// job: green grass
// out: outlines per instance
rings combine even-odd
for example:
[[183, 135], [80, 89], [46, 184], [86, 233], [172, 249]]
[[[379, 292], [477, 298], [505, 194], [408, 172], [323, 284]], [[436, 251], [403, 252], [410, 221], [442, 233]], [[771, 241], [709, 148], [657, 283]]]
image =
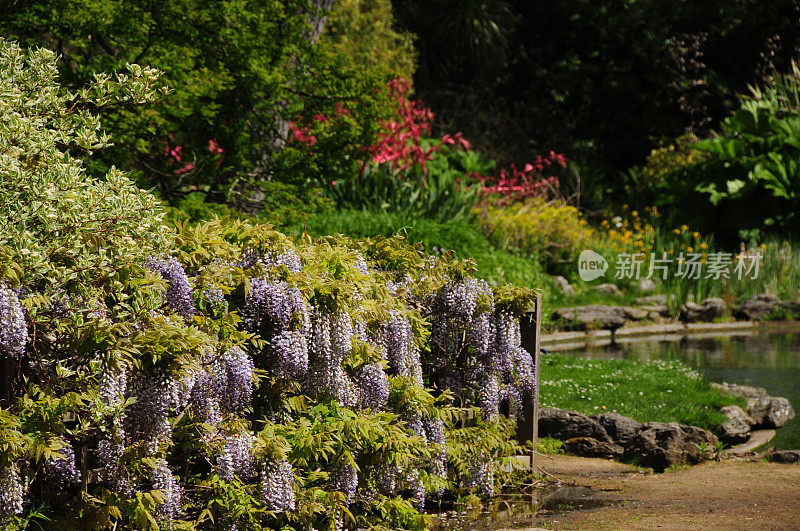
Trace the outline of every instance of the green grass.
[[[410, 242], [421, 242], [428, 252], [436, 253], [452, 249], [457, 257], [474, 259], [478, 267], [477, 276], [485, 279], [492, 285], [511, 283], [540, 290], [544, 293], [545, 299], [551, 301], [556, 289], [551, 278], [547, 275], [539, 262], [495, 247], [485, 236], [480, 227], [470, 220], [452, 220], [443, 222], [396, 212], [376, 212], [357, 210], [339, 210], [334, 212], [318, 214], [306, 220], [306, 229], [310, 235], [327, 235], [340, 233], [353, 237], [372, 237], [380, 235], [388, 236], [398, 232], [405, 232]], [[302, 234], [303, 226], [298, 224], [287, 231], [295, 236]]]
[[605, 360], [577, 358], [555, 353], [542, 355], [540, 396], [543, 406], [572, 410], [591, 415], [606, 412], [617, 412], [641, 422], [655, 421], [664, 422], [676, 422], [708, 429], [724, 422], [725, 418], [718, 410], [721, 406], [733, 404], [744, 406], [744, 400], [725, 395], [713, 388], [700, 374], [678, 361], [656, 361], [644, 364], [626, 360]]
[[564, 441], [548, 437], [543, 437], [538, 439], [537, 444], [536, 451], [541, 454], [546, 455], [556, 455], [563, 454]]

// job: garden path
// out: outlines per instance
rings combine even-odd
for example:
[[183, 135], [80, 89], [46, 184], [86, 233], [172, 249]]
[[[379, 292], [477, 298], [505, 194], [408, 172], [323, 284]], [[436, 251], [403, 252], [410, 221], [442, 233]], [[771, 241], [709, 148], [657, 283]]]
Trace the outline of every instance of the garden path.
[[591, 511], [571, 511], [543, 516], [537, 524], [545, 528], [572, 529], [800, 529], [800, 464], [791, 465], [735, 460], [715, 462], [654, 474], [612, 461], [564, 456], [543, 457], [538, 459], [538, 465], [563, 482], [594, 488], [607, 505]]

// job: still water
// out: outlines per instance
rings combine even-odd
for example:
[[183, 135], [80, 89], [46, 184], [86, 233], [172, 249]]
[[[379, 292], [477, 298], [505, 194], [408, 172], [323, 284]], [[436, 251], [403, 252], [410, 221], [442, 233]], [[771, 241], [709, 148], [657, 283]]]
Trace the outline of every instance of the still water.
[[[646, 362], [658, 359], [667, 360], [678, 359], [701, 372], [712, 382], [727, 382], [762, 387], [772, 396], [781, 396], [789, 399], [796, 413], [800, 417], [800, 334], [794, 329], [792, 332], [765, 332], [752, 335], [705, 338], [700, 339], [688, 337], [676, 340], [650, 340], [587, 348], [566, 353], [582, 357], [609, 358], [622, 358]], [[770, 445], [782, 449], [800, 449], [800, 418], [796, 417], [778, 430]]]

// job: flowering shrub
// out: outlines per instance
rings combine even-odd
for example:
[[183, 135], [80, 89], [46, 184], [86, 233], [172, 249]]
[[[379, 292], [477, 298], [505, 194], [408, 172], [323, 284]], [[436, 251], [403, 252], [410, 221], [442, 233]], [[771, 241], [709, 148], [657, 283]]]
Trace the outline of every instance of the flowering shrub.
[[556, 164], [566, 168], [566, 158], [561, 154], [552, 151], [545, 157], [540, 156], [532, 163], [528, 163], [520, 171], [512, 163], [512, 169], [510, 174], [503, 168], [497, 177], [475, 176], [482, 183], [484, 195], [499, 204], [507, 204], [513, 202], [522, 201], [534, 196], [540, 196], [544, 197], [555, 188], [559, 187], [559, 179], [555, 176], [544, 176], [543, 171]]
[[[472, 264], [431, 257], [397, 238], [355, 241], [334, 237], [296, 243], [265, 225], [220, 220], [168, 229], [157, 201], [114, 171], [103, 181], [85, 177], [81, 163], [57, 147], [62, 143], [91, 150], [105, 145], [96, 117], [70, 109], [72, 95], [59, 90], [52, 54], [39, 50], [27, 53], [0, 40], [0, 92], [10, 95], [0, 108], [0, 118], [16, 136], [0, 132], [6, 150], [0, 160], [0, 199], [9, 211], [0, 224], [0, 494], [0, 525], [17, 530], [38, 518], [57, 528], [71, 528], [78, 520], [86, 528], [184, 529], [426, 527], [425, 503], [462, 492], [493, 494], [506, 475], [503, 467], [520, 448], [511, 439], [515, 422], [497, 414], [498, 404], [529, 399], [535, 377], [530, 356], [519, 344], [519, 313], [531, 304], [532, 292], [508, 287], [491, 289], [472, 278]], [[144, 102], [156, 95], [156, 72], [131, 65], [129, 76], [96, 86], [98, 100]], [[463, 425], [456, 405], [476, 409], [476, 421]]]
[[572, 269], [571, 263], [576, 259], [581, 250], [592, 245], [598, 235], [583, 217], [578, 209], [561, 202], [551, 202], [539, 197], [532, 197], [524, 202], [518, 202], [505, 206], [487, 205], [475, 210], [475, 214], [490, 239], [498, 246], [528, 255], [544, 262], [552, 272], [566, 273]]

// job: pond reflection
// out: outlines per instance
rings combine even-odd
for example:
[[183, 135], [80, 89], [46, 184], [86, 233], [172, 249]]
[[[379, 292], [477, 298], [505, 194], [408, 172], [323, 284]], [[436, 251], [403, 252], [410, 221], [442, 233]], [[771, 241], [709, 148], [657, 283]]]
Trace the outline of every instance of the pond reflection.
[[[620, 358], [642, 361], [678, 359], [701, 372], [712, 382], [727, 382], [762, 387], [772, 396], [781, 396], [789, 399], [796, 413], [800, 416], [800, 332], [775, 332], [739, 336], [692, 338], [691, 336], [676, 340], [654, 339], [588, 348], [564, 353], [582, 357], [608, 358]], [[796, 417], [779, 430], [770, 444], [777, 448], [790, 449], [800, 449], [800, 418]]]

